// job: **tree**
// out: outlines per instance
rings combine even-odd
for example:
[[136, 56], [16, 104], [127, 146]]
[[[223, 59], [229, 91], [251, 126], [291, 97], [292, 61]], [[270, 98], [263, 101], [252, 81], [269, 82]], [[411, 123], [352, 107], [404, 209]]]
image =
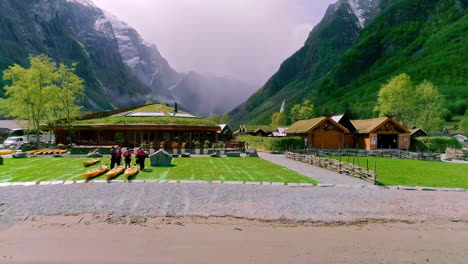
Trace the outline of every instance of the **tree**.
[[468, 110], [466, 110], [464, 117], [460, 122], [460, 126], [462, 130], [465, 135], [468, 135]]
[[399, 121], [408, 126], [417, 126], [429, 132], [433, 132], [441, 128], [443, 122], [440, 115], [443, 110], [444, 98], [440, 95], [436, 86], [428, 81], [424, 81], [416, 87], [408, 74], [402, 74], [391, 79], [388, 83], [383, 85], [379, 93], [378, 98], [377, 105], [374, 110], [381, 115], [393, 115]]
[[280, 112], [276, 117], [275, 122], [274, 122], [276, 126], [283, 127], [287, 125], [288, 123], [288, 119], [287, 115], [283, 112]]
[[228, 113], [224, 113], [221, 117], [219, 121], [220, 124], [226, 124], [230, 121], [229, 120], [230, 117]]
[[443, 111], [444, 101], [443, 96], [439, 94], [437, 87], [432, 83], [428, 81], [424, 81], [416, 87], [415, 98], [416, 105], [414, 110], [418, 113], [414, 122], [415, 126], [422, 128], [426, 131], [433, 132], [438, 130], [442, 127], [444, 122], [440, 117], [440, 113]]
[[209, 120], [210, 120], [218, 124], [219, 124], [219, 121], [220, 119], [218, 114], [213, 114], [209, 116], [208, 119]]
[[274, 126], [276, 125], [276, 120], [279, 113], [280, 112], [274, 112], [271, 117], [271, 125]]
[[53, 83], [55, 76], [55, 65], [50, 58], [44, 55], [35, 57], [29, 56], [30, 64], [30, 68], [26, 69], [16, 64], [10, 67], [3, 72], [3, 80], [11, 82], [11, 85], [6, 85], [5, 87], [9, 108], [9, 116], [29, 120], [28, 125], [28, 129], [35, 131], [38, 140], [35, 146], [39, 147], [40, 131], [40, 124], [47, 119], [48, 111], [47, 106], [50, 101], [50, 95], [53, 87]]
[[314, 117], [314, 106], [311, 101], [311, 100], [306, 99], [302, 104], [298, 104], [293, 107], [291, 111], [291, 116], [294, 121], [310, 119], [310, 118]]
[[[8, 96], [9, 108], [9, 115], [22, 119], [30, 120], [28, 129], [36, 131], [36, 136], [39, 139], [40, 129], [41, 122], [47, 121], [56, 122], [60, 121], [65, 123], [70, 130], [71, 128], [71, 123], [78, 114], [81, 108], [75, 104], [84, 89], [82, 80], [74, 74], [76, 63], [69, 67], [62, 64], [58, 67], [50, 58], [45, 55], [40, 55], [36, 57], [29, 56], [30, 68], [24, 68], [16, 64], [4, 71], [4, 80], [11, 82], [11, 85], [7, 85], [5, 89]], [[35, 146], [39, 147], [39, 140], [38, 140]]]
[[381, 116], [388, 115], [392, 115], [399, 121], [408, 126], [415, 120], [418, 113], [413, 110], [416, 103], [415, 100], [415, 87], [409, 75], [405, 74], [401, 74], [401, 75], [394, 77], [386, 84], [382, 85], [381, 89], [378, 95], [377, 105], [373, 111], [379, 112]]
[[72, 124], [79, 115], [82, 107], [77, 104], [82, 97], [84, 91], [83, 80], [75, 74], [77, 64], [73, 63], [70, 67], [61, 63], [59, 67], [56, 71], [56, 75], [55, 84], [52, 88], [49, 106], [52, 113], [59, 113], [49, 120], [53, 122], [62, 122], [67, 128], [69, 143], [71, 142], [72, 138], [71, 130]]

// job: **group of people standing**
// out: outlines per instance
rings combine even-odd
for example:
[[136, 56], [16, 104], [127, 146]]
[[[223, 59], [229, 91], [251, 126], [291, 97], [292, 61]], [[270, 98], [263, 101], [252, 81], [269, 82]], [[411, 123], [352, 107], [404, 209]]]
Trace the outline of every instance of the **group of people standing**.
[[[130, 168], [133, 154], [130, 150], [130, 148], [126, 148], [124, 152], [122, 152], [122, 148], [120, 147], [115, 147], [113, 146], [110, 152], [111, 158], [111, 169], [112, 169], [117, 166], [121, 166], [122, 161], [122, 157], [124, 157], [125, 167], [125, 169]], [[145, 169], [145, 165], [146, 153], [141, 148], [137, 148], [139, 149], [135, 152], [136, 164], [137, 165], [139, 165], [141, 171]]]

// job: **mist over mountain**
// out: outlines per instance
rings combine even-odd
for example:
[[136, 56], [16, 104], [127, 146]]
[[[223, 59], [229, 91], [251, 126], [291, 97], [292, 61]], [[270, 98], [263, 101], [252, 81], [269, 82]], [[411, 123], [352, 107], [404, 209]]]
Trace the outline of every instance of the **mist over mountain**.
[[[146, 42], [134, 28], [110, 13], [99, 8], [91, 0], [33, 0], [29, 1], [5, 0], [0, 2], [0, 73], [9, 66], [16, 63], [27, 67], [28, 55], [46, 54], [56, 62], [70, 64], [77, 61], [77, 74], [86, 81], [84, 107], [90, 111], [97, 111], [144, 104], [147, 100], [172, 102], [179, 101], [181, 108], [203, 114], [222, 113], [229, 111], [248, 96], [248, 91], [239, 97], [232, 97], [229, 104], [216, 100], [212, 100], [209, 96], [220, 92], [212, 89], [220, 89], [225, 86], [240, 91], [253, 90], [247, 84], [229, 79], [208, 76], [203, 78], [204, 87], [200, 89], [200, 82], [190, 83], [193, 78], [186, 78], [187, 74], [175, 71], [160, 53], [156, 45]], [[197, 108], [193, 110], [194, 105], [187, 99], [186, 93], [196, 94], [199, 105], [210, 105], [209, 110]], [[4, 83], [0, 84], [0, 97], [4, 97]]]
[[417, 82], [428, 80], [436, 84], [446, 99], [446, 107], [455, 114], [463, 114], [468, 105], [468, 73], [466, 65], [468, 58], [468, 35], [466, 31], [468, 24], [468, 13], [466, 9], [466, 1], [454, 0], [339, 0], [337, 3], [330, 5], [323, 19], [312, 31], [304, 46], [284, 62], [276, 73], [253, 95], [245, 102], [231, 112], [232, 124], [269, 124], [273, 112], [277, 112], [284, 99], [287, 103], [287, 112], [296, 104], [300, 103], [305, 99], [311, 99], [315, 105], [316, 115], [332, 112], [339, 113], [347, 110], [355, 118], [372, 118], [379, 88], [392, 77], [402, 73], [407, 73]]

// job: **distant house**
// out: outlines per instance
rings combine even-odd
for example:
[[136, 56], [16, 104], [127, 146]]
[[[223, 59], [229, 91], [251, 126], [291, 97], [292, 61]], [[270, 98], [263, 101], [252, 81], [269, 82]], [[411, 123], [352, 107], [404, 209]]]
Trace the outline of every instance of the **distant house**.
[[277, 127], [269, 125], [241, 125], [239, 129], [234, 132], [235, 137], [236, 136], [243, 135], [248, 135], [260, 137], [286, 137], [286, 133], [285, 132], [287, 128], [288, 127]]
[[417, 138], [418, 137], [429, 137], [430, 135], [422, 129], [420, 128], [415, 127], [412, 129], [410, 129], [411, 135], [410, 133], [410, 138], [413, 139]]
[[219, 125], [221, 130], [219, 131], [218, 132], [218, 140], [221, 141], [229, 141], [233, 139], [233, 132], [230, 127], [226, 124], [221, 124]]
[[363, 120], [351, 120], [352, 125], [355, 127], [355, 144], [360, 148], [364, 148], [370, 150], [382, 148], [399, 149], [408, 149], [410, 146], [410, 136], [411, 132], [404, 126], [392, 117], [381, 117], [383, 118], [378, 118]]
[[241, 125], [239, 129], [234, 133], [237, 135], [249, 135], [261, 137], [265, 137], [272, 136], [274, 131], [276, 131], [276, 129], [271, 126], [265, 125]]
[[310, 148], [327, 149], [337, 149], [344, 148], [347, 135], [350, 137], [350, 132], [348, 129], [332, 119], [331, 117], [320, 117], [307, 120], [302, 120], [295, 123], [285, 131], [288, 136], [294, 136], [303, 137], [306, 145]]
[[343, 113], [345, 114], [331, 116], [333, 117], [331, 118], [336, 122], [347, 128], [350, 132], [350, 133], [354, 133], [356, 130], [356, 128], [354, 126], [347, 113]]
[[456, 139], [460, 142], [464, 142], [468, 141], [468, 137], [462, 134], [456, 134], [452, 136], [452, 137]]
[[289, 128], [287, 127], [278, 127], [276, 132], [275, 130], [272, 135], [274, 137], [285, 137], [287, 136], [286, 131]]

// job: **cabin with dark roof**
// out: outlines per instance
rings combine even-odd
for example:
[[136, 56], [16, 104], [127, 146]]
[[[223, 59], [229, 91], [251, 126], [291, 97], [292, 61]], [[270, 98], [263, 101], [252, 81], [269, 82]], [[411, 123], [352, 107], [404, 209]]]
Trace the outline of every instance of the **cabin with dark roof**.
[[269, 137], [273, 135], [273, 132], [277, 132], [277, 128], [267, 125], [241, 125], [239, 129], [233, 133], [237, 136], [240, 135], [248, 135], [260, 137]]
[[[159, 148], [162, 142], [165, 148], [174, 148], [173, 142], [179, 145], [186, 141], [187, 145], [186, 148], [190, 148], [190, 143], [197, 140], [201, 142], [207, 140], [214, 141], [218, 141], [218, 132], [222, 130], [219, 125], [209, 120], [198, 117], [186, 112], [176, 111], [172, 108], [168, 106], [160, 104], [151, 104], [142, 106], [85, 115], [73, 123], [72, 128], [73, 139], [72, 142], [78, 145], [108, 146], [113, 145], [123, 145], [131, 147], [139, 146], [143, 143], [152, 144], [155, 148]], [[42, 128], [45, 130], [53, 130], [56, 134], [57, 143], [67, 143], [67, 130], [65, 126], [49, 126]]]
[[221, 130], [219, 131], [218, 132], [218, 140], [221, 141], [229, 141], [233, 139], [233, 132], [229, 126], [230, 125], [225, 124], [221, 124], [219, 125]]
[[411, 132], [404, 126], [392, 117], [382, 117], [380, 118], [362, 120], [353, 120], [351, 121], [356, 130], [355, 133], [355, 143], [358, 148], [364, 148], [368, 150], [379, 149], [410, 149], [410, 136]]
[[413, 139], [417, 138], [418, 137], [429, 137], [430, 135], [422, 129], [420, 128], [415, 127], [411, 129], [410, 130], [410, 138]]
[[332, 119], [331, 117], [320, 117], [307, 120], [302, 120], [295, 123], [290, 127], [286, 130], [287, 136], [294, 136], [303, 137], [308, 148], [319, 149], [340, 149], [346, 147], [346, 135], [350, 135], [350, 131], [348, 129]]

